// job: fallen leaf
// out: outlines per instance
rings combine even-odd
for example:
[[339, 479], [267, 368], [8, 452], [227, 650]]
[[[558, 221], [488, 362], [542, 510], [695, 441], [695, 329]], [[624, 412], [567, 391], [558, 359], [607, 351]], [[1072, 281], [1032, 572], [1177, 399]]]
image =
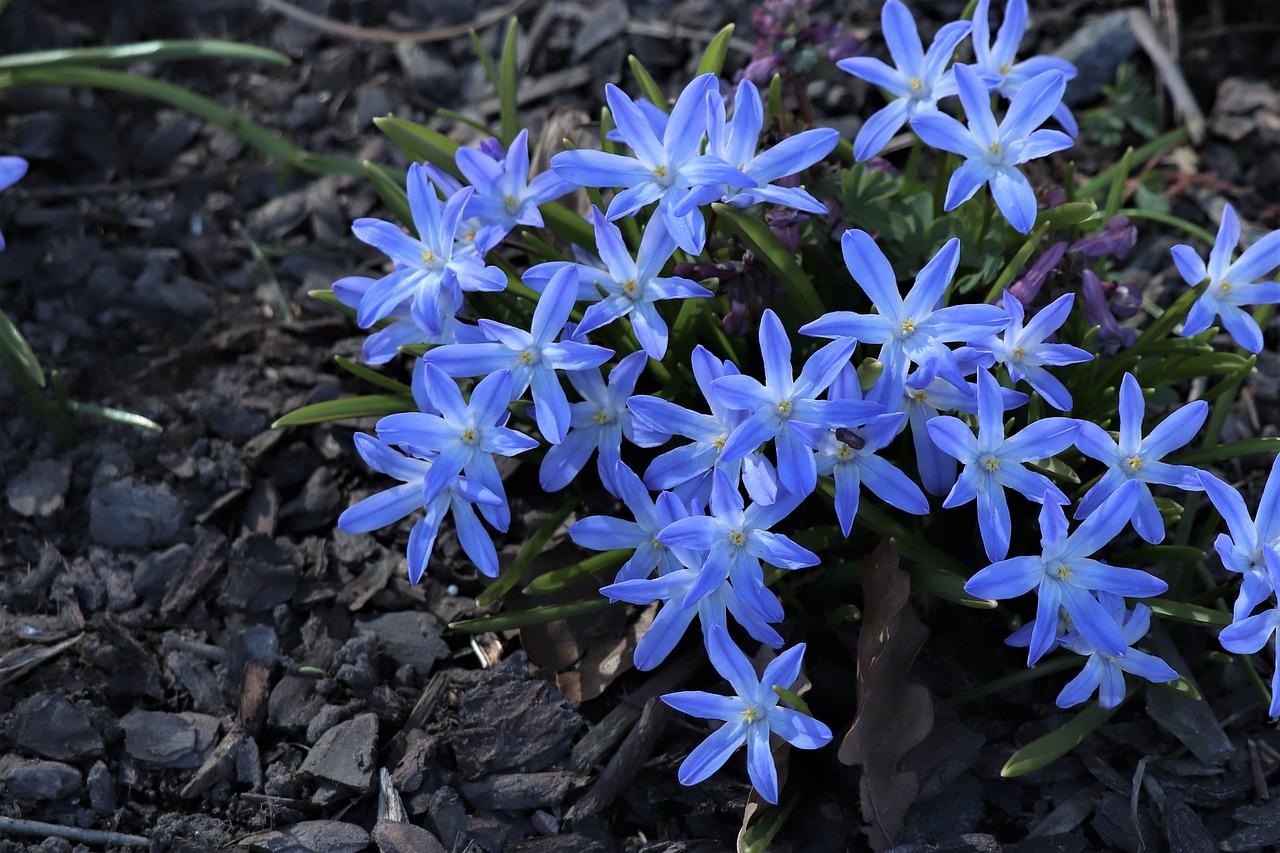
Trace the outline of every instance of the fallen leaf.
[[887, 542], [882, 542], [868, 558], [864, 578], [864, 620], [858, 643], [858, 713], [837, 754], [842, 763], [861, 766], [860, 797], [862, 817], [869, 825], [862, 827], [874, 851], [888, 850], [904, 829], [905, 815], [921, 789], [917, 774], [897, 768], [903, 756], [927, 737], [934, 724], [932, 700], [926, 687], [908, 681], [909, 669], [929, 634], [910, 604], [910, 582], [908, 574], [898, 568], [898, 555]]

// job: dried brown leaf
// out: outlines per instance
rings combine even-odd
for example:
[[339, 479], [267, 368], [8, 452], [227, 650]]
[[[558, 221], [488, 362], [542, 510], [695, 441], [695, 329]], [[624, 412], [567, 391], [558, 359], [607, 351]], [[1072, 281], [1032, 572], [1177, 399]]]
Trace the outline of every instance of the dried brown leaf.
[[929, 633], [911, 606], [909, 574], [899, 568], [897, 554], [887, 542], [882, 542], [868, 559], [864, 579], [864, 620], [858, 643], [858, 714], [839, 749], [838, 758], [844, 763], [863, 767], [860, 791], [862, 816], [870, 824], [862, 828], [874, 850], [888, 850], [903, 830], [906, 813], [919, 792], [920, 782], [915, 773], [898, 770], [900, 759], [928, 735], [934, 724], [932, 700], [927, 689], [908, 680], [909, 670]]

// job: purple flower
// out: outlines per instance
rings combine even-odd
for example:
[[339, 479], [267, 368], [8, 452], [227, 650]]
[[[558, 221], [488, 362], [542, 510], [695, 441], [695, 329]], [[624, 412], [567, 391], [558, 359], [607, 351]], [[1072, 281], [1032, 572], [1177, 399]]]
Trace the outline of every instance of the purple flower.
[[1079, 252], [1086, 257], [1095, 258], [1112, 256], [1119, 260], [1124, 260], [1135, 245], [1138, 235], [1137, 229], [1126, 216], [1117, 215], [1110, 218], [1104, 228], [1099, 232], [1077, 240], [1070, 245], [1069, 250]]
[[1010, 287], [1009, 293], [1019, 300], [1025, 307], [1030, 307], [1036, 298], [1047, 279], [1062, 259], [1068, 244], [1064, 241], [1055, 244], [1043, 253], [1023, 276]]
[[895, 98], [864, 122], [854, 141], [855, 160], [862, 162], [878, 154], [896, 132], [913, 117], [934, 108], [938, 99], [956, 93], [955, 76], [947, 67], [958, 45], [970, 33], [971, 25], [968, 21], [951, 22], [941, 27], [926, 54], [923, 48], [915, 21], [907, 7], [899, 0], [887, 0], [882, 10], [882, 30], [896, 68], [872, 57], [853, 57], [836, 62], [839, 68], [884, 90]]
[[729, 682], [737, 695], [730, 698], [695, 690], [663, 695], [663, 701], [685, 714], [712, 719], [723, 720], [725, 724], [691, 752], [679, 769], [680, 784], [693, 785], [704, 780], [721, 767], [737, 749], [746, 744], [749, 775], [756, 790], [768, 802], [776, 804], [779, 792], [776, 768], [770, 748], [770, 735], [775, 733], [798, 749], [816, 749], [830, 742], [832, 734], [826, 725], [798, 711], [780, 706], [776, 687], [790, 688], [799, 676], [805, 645], [801, 644], [783, 652], [766, 667], [762, 676], [757, 678], [749, 660], [732, 642], [723, 628], [715, 626], [710, 629], [707, 643], [708, 655], [717, 672]]
[[1206, 330], [1215, 317], [1220, 317], [1223, 325], [1241, 347], [1252, 353], [1259, 353], [1263, 346], [1262, 332], [1257, 323], [1241, 306], [1280, 303], [1280, 282], [1259, 280], [1280, 266], [1280, 231], [1271, 232], [1244, 251], [1233, 264], [1231, 256], [1241, 237], [1239, 220], [1232, 206], [1226, 203], [1223, 211], [1221, 225], [1207, 266], [1191, 246], [1178, 244], [1171, 251], [1176, 266], [1188, 285], [1195, 287], [1208, 278], [1208, 288], [1191, 307], [1180, 333], [1184, 337], [1196, 335]]
[[1037, 207], [1034, 189], [1016, 166], [1072, 146], [1072, 138], [1059, 131], [1037, 129], [1061, 101], [1066, 82], [1062, 73], [1050, 72], [1040, 75], [1021, 87], [1011, 103], [1003, 122], [996, 124], [987, 89], [977, 72], [967, 66], [956, 66], [955, 73], [960, 98], [969, 121], [967, 128], [954, 118], [938, 111], [919, 113], [912, 120], [912, 127], [924, 142], [936, 148], [959, 154], [966, 159], [951, 177], [943, 209], [950, 211], [969, 199], [986, 183], [989, 187], [997, 206], [1016, 231], [1028, 234], [1035, 222]]
[[1092, 325], [1099, 327], [1098, 340], [1113, 350], [1119, 346], [1132, 346], [1137, 338], [1137, 330], [1131, 327], [1123, 327], [1118, 323], [1116, 315], [1106, 296], [1105, 287], [1093, 271], [1087, 268], [1082, 273], [1081, 291], [1084, 301], [1086, 321]]

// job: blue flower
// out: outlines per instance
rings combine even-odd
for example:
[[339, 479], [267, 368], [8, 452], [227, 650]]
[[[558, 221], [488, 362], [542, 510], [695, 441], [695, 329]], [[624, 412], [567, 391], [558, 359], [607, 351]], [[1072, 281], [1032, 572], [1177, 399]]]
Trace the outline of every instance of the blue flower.
[[570, 404], [570, 428], [563, 441], [549, 448], [540, 468], [540, 484], [545, 491], [554, 492], [567, 486], [580, 472], [593, 452], [598, 451], [597, 468], [603, 484], [611, 494], [618, 495], [618, 487], [614, 480], [614, 470], [620, 463], [621, 442], [624, 435], [634, 444], [648, 447], [663, 443], [670, 435], [655, 434], [646, 427], [634, 425], [626, 403], [632, 395], [637, 379], [647, 363], [647, 354], [637, 351], [622, 359], [611, 371], [607, 386], [597, 368], [580, 371], [567, 371], [565, 376], [583, 398], [583, 402]]
[[[855, 428], [845, 427], [830, 431], [819, 445], [818, 475], [833, 477], [835, 489], [835, 508], [844, 536], [849, 536], [860, 503], [860, 492], [862, 485], [886, 502], [902, 510], [919, 515], [929, 513], [928, 502], [920, 488], [900, 470], [875, 454], [887, 446], [900, 431], [907, 416], [902, 411], [873, 416], [863, 425]], [[849, 363], [829, 390], [829, 399], [862, 399], [857, 370]]]
[[896, 67], [892, 67], [880, 60], [868, 57], [852, 57], [837, 62], [837, 67], [882, 89], [895, 98], [865, 121], [854, 140], [854, 157], [859, 162], [868, 160], [880, 152], [892, 137], [914, 116], [934, 108], [938, 99], [956, 93], [954, 73], [947, 68], [955, 50], [972, 29], [969, 21], [951, 22], [940, 28], [926, 54], [923, 48], [915, 21], [907, 7], [899, 0], [889, 0], [883, 6], [881, 18], [883, 34]]
[[634, 553], [619, 570], [615, 581], [620, 582], [649, 577], [656, 570], [659, 575], [666, 575], [690, 564], [701, 564], [685, 549], [671, 548], [659, 541], [659, 534], [674, 521], [689, 517], [690, 513], [671, 492], [663, 492], [654, 500], [637, 475], [624, 464], [619, 463], [613, 476], [620, 498], [634, 516], [634, 521], [606, 516], [589, 516], [578, 520], [568, 529], [569, 537], [579, 546], [593, 550], [634, 549]]
[[1159, 657], [1131, 648], [1149, 631], [1150, 609], [1140, 603], [1129, 612], [1122, 597], [1103, 592], [1098, 594], [1099, 603], [1115, 622], [1127, 646], [1122, 655], [1110, 654], [1098, 648], [1077, 631], [1070, 632], [1058, 640], [1062, 646], [1088, 657], [1083, 670], [1064, 687], [1055, 701], [1060, 708], [1069, 708], [1087, 701], [1097, 691], [1100, 705], [1104, 709], [1114, 708], [1122, 702], [1126, 692], [1124, 676], [1126, 672], [1155, 683], [1175, 681], [1180, 675]]
[[1166, 582], [1139, 570], [1111, 566], [1089, 557], [1107, 544], [1123, 529], [1137, 504], [1139, 483], [1126, 483], [1097, 511], [1067, 535], [1067, 521], [1062, 508], [1047, 495], [1039, 515], [1042, 555], [1017, 557], [996, 562], [975, 574], [965, 585], [966, 593], [996, 600], [1016, 597], [1036, 589], [1038, 597], [1035, 626], [1029, 643], [1028, 666], [1033, 664], [1058, 642], [1059, 608], [1065, 610], [1075, 630], [1096, 649], [1118, 658], [1130, 647], [1119, 625], [1091, 593], [1096, 590], [1122, 596], [1141, 597], [1155, 596], [1167, 590]]
[[1175, 245], [1171, 251], [1176, 267], [1186, 282], [1193, 287], [1208, 279], [1208, 289], [1192, 306], [1180, 332], [1182, 336], [1192, 336], [1205, 331], [1216, 317], [1220, 317], [1223, 324], [1240, 346], [1252, 353], [1259, 353], [1263, 346], [1262, 332], [1257, 323], [1241, 306], [1280, 303], [1280, 282], [1259, 280], [1280, 265], [1280, 230], [1269, 233], [1247, 249], [1232, 264], [1231, 256], [1241, 236], [1239, 219], [1229, 202], [1224, 208], [1218, 234], [1206, 265], [1193, 248], [1183, 244]]
[[798, 545], [784, 535], [771, 532], [771, 528], [798, 506], [802, 498], [781, 490], [774, 503], [767, 506], [756, 504], [746, 507], [740, 494], [723, 471], [716, 470], [714, 476], [709, 516], [693, 516], [673, 522], [659, 534], [658, 541], [665, 545], [707, 552], [707, 557], [683, 604], [689, 606], [730, 580], [740, 596], [745, 596], [748, 603], [772, 621], [780, 621], [783, 614], [776, 600], [765, 588], [761, 559], [781, 569], [792, 570], [817, 565], [820, 561], [815, 553]]
[[[489, 576], [498, 575], [497, 555], [492, 541], [476, 516], [472, 503], [491, 509], [505, 504], [504, 498], [466, 478], [456, 477], [443, 492], [434, 497], [428, 497], [424, 484], [435, 459], [400, 454], [378, 438], [357, 433], [354, 438], [357, 451], [372, 468], [401, 481], [401, 485], [371, 496], [346, 509], [338, 518], [338, 527], [348, 533], [364, 533], [392, 524], [420, 508], [426, 508], [425, 514], [416, 521], [411, 529], [406, 556], [410, 581], [417, 585], [426, 568], [440, 524], [446, 512], [452, 509], [455, 528], [464, 551], [482, 573]], [[500, 531], [507, 530], [504, 524], [496, 525]]]
[[541, 227], [545, 224], [537, 206], [559, 198], [576, 187], [551, 172], [545, 172], [529, 180], [528, 130], [520, 130], [504, 157], [495, 158], [475, 149], [459, 148], [455, 156], [458, 168], [476, 190], [466, 205], [466, 216], [479, 219], [483, 223], [474, 240], [478, 245], [489, 247], [496, 245], [517, 225]]
[[944, 502], [945, 509], [959, 506], [976, 499], [979, 526], [988, 559], [995, 561], [1006, 558], [1011, 539], [1012, 525], [1004, 488], [1011, 488], [1037, 504], [1047, 499], [1059, 504], [1069, 504], [1069, 499], [1042, 474], [1028, 470], [1022, 463], [1048, 458], [1070, 447], [1077, 430], [1077, 422], [1067, 418], [1046, 418], [1031, 423], [1015, 435], [1006, 437], [1000, 386], [986, 370], [978, 373], [978, 433], [976, 437], [961, 420], [948, 416], [940, 416], [928, 421], [927, 428], [936, 445], [965, 466]]
[[1273, 463], [1254, 518], [1249, 517], [1244, 501], [1236, 490], [1207, 472], [1199, 472], [1199, 479], [1212, 503], [1227, 525], [1231, 534], [1220, 533], [1213, 545], [1225, 569], [1242, 575], [1241, 591], [1233, 609], [1235, 622], [1244, 619], [1275, 592], [1264, 559], [1264, 547], [1280, 540], [1280, 456]]
[[[989, 16], [990, 0], [978, 0], [974, 13], [971, 37], [974, 48], [975, 66], [987, 79], [989, 87], [1007, 99], [1012, 99], [1023, 85], [1038, 75], [1048, 72], [1061, 73], [1068, 82], [1076, 77], [1078, 71], [1073, 64], [1060, 58], [1048, 56], [1034, 56], [1020, 62], [1016, 61], [1017, 50], [1027, 27], [1027, 0], [1009, 0], [999, 32], [993, 45], [990, 37]], [[1078, 134], [1078, 126], [1070, 110], [1064, 103], [1060, 103], [1051, 114], [1073, 138]]]
[[536, 291], [544, 288], [544, 278], [567, 266], [574, 270], [578, 278], [578, 298], [592, 300], [574, 334], [577, 339], [622, 317], [629, 317], [637, 339], [649, 357], [660, 360], [665, 356], [668, 340], [668, 327], [654, 303], [659, 300], [712, 297], [714, 293], [688, 279], [676, 276], [661, 277], [662, 268], [674, 253], [676, 246], [660, 217], [651, 218], [646, 226], [639, 248], [633, 260], [618, 228], [593, 207], [592, 216], [598, 251], [605, 269], [583, 264], [548, 263], [535, 266], [526, 273], [523, 281]]
[[[1234, 654], [1253, 654], [1260, 650], [1274, 636], [1276, 653], [1278, 663], [1273, 673], [1271, 689], [1272, 699], [1268, 714], [1272, 717], [1280, 716], [1280, 637], [1277, 633], [1277, 628], [1280, 624], [1280, 609], [1272, 608], [1261, 613], [1241, 619], [1222, 629], [1218, 638], [1223, 647]], [[1262, 547], [1264, 564], [1272, 587], [1280, 590], [1280, 556], [1271, 544]]]
[[716, 156], [701, 153], [701, 144], [706, 132], [706, 103], [708, 96], [717, 97], [718, 80], [714, 74], [703, 74], [693, 80], [678, 97], [660, 140], [646, 116], [626, 94], [611, 84], [606, 84], [606, 99], [617, 127], [637, 158], [590, 150], [563, 151], [552, 158], [551, 166], [556, 175], [578, 186], [628, 188], [614, 196], [607, 211], [610, 220], [631, 216], [652, 202], [660, 202], [658, 211], [679, 247], [695, 255], [701, 253], [706, 239], [705, 223], [700, 209], [678, 214], [674, 208], [692, 188], [708, 185], [724, 185], [752, 188], [757, 182]]
[[461, 473], [501, 499], [501, 507], [482, 506], [481, 512], [498, 528], [506, 529], [510, 516], [501, 479], [492, 455], [513, 456], [538, 446], [535, 439], [504, 426], [512, 381], [509, 371], [500, 370], [482, 379], [474, 388], [469, 402], [464, 401], [460, 389], [446, 374], [434, 365], [428, 364], [424, 368], [426, 389], [434, 406], [441, 414], [422, 412], [399, 413], [383, 417], [376, 425], [379, 438], [388, 443], [408, 448], [416, 456], [429, 452], [438, 454], [423, 479], [422, 500], [427, 504], [445, 492]]
[[[28, 162], [23, 158], [11, 156], [0, 156], [0, 190], [7, 189], [23, 177], [28, 169]], [[0, 252], [5, 248], [5, 242], [2, 234], [0, 234]]]
[[409, 301], [412, 319], [429, 335], [440, 335], [445, 317], [456, 313], [462, 306], [462, 291], [500, 291], [508, 285], [506, 275], [498, 268], [486, 266], [475, 254], [457, 254], [455, 246], [465, 208], [474, 190], [468, 187], [442, 203], [420, 164], [410, 166], [407, 182], [409, 202], [418, 238], [408, 236], [398, 226], [386, 221], [368, 218], [356, 219], [352, 230], [357, 238], [387, 254], [395, 263], [396, 269], [368, 290], [357, 309], [357, 322], [365, 329], [391, 314], [404, 302]]
[[[441, 318], [442, 326], [439, 335], [428, 334], [412, 319], [409, 302], [400, 304], [378, 324], [379, 328], [365, 339], [362, 350], [363, 359], [369, 364], [385, 364], [399, 354], [400, 347], [415, 344], [479, 343], [487, 340], [477, 328], [463, 324], [452, 314]], [[348, 276], [333, 283], [332, 288], [334, 294], [342, 304], [354, 309], [358, 307], [365, 294], [377, 284], [377, 279], [361, 276]]]
[[752, 82], [744, 79], [738, 84], [732, 120], [726, 121], [723, 100], [713, 97], [709, 99], [708, 151], [738, 169], [756, 182], [755, 188], [745, 191], [735, 185], [709, 185], [695, 189], [676, 207], [679, 214], [718, 199], [741, 208], [767, 202], [815, 214], [826, 214], [826, 207], [802, 188], [775, 186], [775, 181], [801, 172], [826, 157], [839, 142], [839, 132], [829, 128], [815, 128], [787, 137], [768, 149], [756, 153], [765, 117], [760, 93]]
[[544, 437], [552, 444], [560, 443], [568, 431], [571, 414], [569, 404], [556, 370], [586, 370], [604, 364], [614, 353], [610, 349], [574, 341], [556, 342], [572, 310], [577, 291], [576, 275], [571, 268], [565, 268], [554, 275], [535, 307], [529, 332], [484, 318], [479, 321], [479, 328], [492, 343], [450, 344], [430, 350], [423, 357], [424, 361], [437, 366], [450, 376], [479, 376], [506, 369], [512, 373], [512, 400], [531, 387], [537, 424]]
[[1126, 373], [1119, 392], [1119, 441], [1114, 440], [1109, 433], [1094, 423], [1081, 421], [1075, 445], [1084, 455], [1102, 462], [1109, 469], [1083, 498], [1075, 513], [1077, 519], [1088, 517], [1124, 483], [1137, 481], [1139, 498], [1133, 517], [1134, 528], [1145, 541], [1156, 544], [1164, 540], [1165, 526], [1148, 484], [1173, 486], [1188, 491], [1200, 491], [1202, 487], [1197, 468], [1160, 461], [1165, 456], [1193, 439], [1208, 415], [1208, 404], [1202, 400], [1192, 402], [1176, 410], [1144, 438], [1142, 432], [1145, 404], [1141, 389], [1133, 375]]
[[766, 309], [760, 323], [759, 338], [766, 380], [765, 384], [745, 375], [725, 376], [712, 382], [712, 391], [722, 405], [751, 413], [747, 418], [735, 427], [722, 448], [720, 458], [726, 462], [741, 458], [771, 439], [776, 446], [778, 479], [786, 489], [800, 496], [809, 495], [816, 485], [817, 470], [813, 452], [827, 430], [864, 423], [869, 418], [884, 411], [881, 405], [860, 400], [816, 400], [848, 362], [856, 343], [847, 339], [827, 344], [808, 359], [798, 378], [794, 377], [791, 362], [792, 347], [782, 323], [771, 309]]
[[651, 489], [674, 489], [683, 500], [705, 504], [710, 500], [713, 469], [724, 471], [735, 484], [741, 479], [753, 501], [764, 506], [774, 502], [777, 491], [776, 476], [771, 465], [758, 448], [736, 460], [721, 459], [722, 450], [729, 436], [750, 414], [721, 404], [712, 384], [721, 377], [739, 375], [738, 367], [727, 361], [721, 361], [699, 344], [694, 349], [690, 359], [695, 381], [711, 410], [710, 414], [696, 413], [667, 400], [647, 395], [633, 396], [627, 403], [637, 420], [652, 430], [665, 430], [690, 439], [694, 442], [665, 452], [654, 459], [644, 474], [644, 482]]
[[959, 154], [966, 159], [951, 176], [943, 209], [950, 211], [969, 199], [985, 184], [989, 185], [997, 207], [1016, 230], [1025, 234], [1034, 226], [1037, 208], [1035, 191], [1016, 166], [1072, 146], [1072, 137], [1059, 131], [1038, 128], [1061, 101], [1067, 80], [1060, 72], [1046, 72], [1027, 82], [1013, 98], [1003, 122], [997, 125], [991, 109], [987, 88], [976, 71], [967, 66], [956, 66], [955, 73], [960, 98], [969, 122], [968, 129], [955, 119], [938, 111], [918, 114], [912, 121], [912, 127], [923, 141], [935, 148]]
[[905, 299], [899, 292], [895, 272], [877, 243], [865, 232], [851, 228], [842, 236], [842, 249], [847, 269], [875, 306], [877, 314], [859, 314], [847, 311], [834, 311], [800, 328], [801, 334], [832, 338], [852, 338], [864, 344], [883, 344], [879, 357], [890, 384], [885, 386], [883, 399], [896, 401], [904, 384], [910, 364], [934, 360], [938, 375], [964, 391], [969, 389], [951, 351], [942, 342], [984, 339], [1004, 327], [1009, 317], [994, 305], [970, 304], [941, 307], [948, 286], [953, 277], [959, 261], [960, 240], [952, 237], [919, 273]]
[[798, 749], [817, 749], [830, 742], [833, 735], [826, 725], [798, 711], [779, 705], [779, 695], [773, 687], [791, 688], [799, 676], [805, 645], [801, 644], [783, 652], [766, 667], [762, 676], [758, 679], [749, 660], [732, 642], [723, 628], [715, 625], [710, 631], [707, 644], [710, 659], [717, 672], [728, 681], [737, 695], [729, 697], [698, 691], [684, 691], [665, 695], [661, 698], [670, 706], [692, 716], [721, 720], [726, 723], [690, 753], [680, 767], [678, 780], [685, 785], [693, 785], [706, 779], [722, 766], [736, 750], [746, 743], [748, 772], [755, 789], [767, 801], [776, 805], [779, 793], [777, 775], [769, 743], [771, 733], [775, 733]]
[[683, 568], [656, 578], [634, 579], [615, 583], [601, 588], [600, 592], [612, 600], [620, 600], [639, 605], [647, 605], [655, 601], [663, 601], [664, 605], [656, 615], [635, 648], [633, 659], [637, 669], [647, 672], [663, 662], [683, 636], [695, 616], [701, 621], [705, 645], [710, 646], [710, 632], [713, 627], [726, 628], [728, 613], [757, 640], [775, 649], [783, 644], [783, 639], [768, 622], [767, 618], [738, 596], [730, 583], [726, 582], [691, 606], [682, 604], [699, 575], [697, 569]]
[[1006, 290], [1004, 306], [1009, 318], [1009, 324], [1000, 337], [973, 343], [975, 349], [993, 354], [996, 362], [1005, 366], [1011, 379], [1016, 382], [1024, 379], [1052, 406], [1061, 411], [1069, 411], [1072, 405], [1071, 395], [1060, 381], [1046, 370], [1045, 366], [1057, 366], [1089, 361], [1094, 357], [1083, 349], [1067, 344], [1044, 342], [1065, 323], [1074, 302], [1074, 294], [1065, 294], [1043, 308], [1024, 327], [1025, 307]]

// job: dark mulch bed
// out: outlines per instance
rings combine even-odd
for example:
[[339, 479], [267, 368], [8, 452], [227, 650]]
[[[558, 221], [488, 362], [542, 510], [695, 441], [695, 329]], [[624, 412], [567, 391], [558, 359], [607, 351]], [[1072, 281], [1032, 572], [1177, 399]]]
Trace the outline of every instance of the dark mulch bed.
[[[651, 676], [599, 677], [591, 663], [622, 642], [614, 626], [588, 620], [558, 632], [469, 636], [442, 627], [474, 614], [481, 585], [447, 532], [429, 575], [415, 588], [403, 577], [404, 530], [355, 538], [333, 530], [339, 511], [381, 485], [357, 460], [348, 425], [271, 431], [270, 422], [298, 406], [364, 390], [330, 364], [332, 353], [358, 354], [358, 330], [305, 295], [379, 261], [348, 236], [353, 217], [385, 214], [365, 181], [283, 174], [230, 135], [137, 98], [80, 89], [11, 91], [0, 96], [1, 150], [30, 158], [32, 174], [0, 200], [9, 249], [0, 257], [0, 302], [75, 399], [121, 407], [164, 424], [160, 435], [81, 418], [72, 443], [59, 442], [0, 372], [0, 398], [9, 401], [0, 453], [0, 792], [0, 850], [121, 847], [140, 836], [156, 849], [460, 851], [718, 851], [732, 848], [748, 791], [740, 762], [693, 790], [677, 785], [675, 768], [703, 731], [652, 698], [706, 676], [696, 648]], [[1006, 781], [998, 771], [1015, 748], [1063, 722], [1049, 686], [1031, 683], [956, 710], [936, 701], [936, 731], [911, 757], [923, 787], [897, 851], [1255, 850], [1280, 841], [1280, 798], [1271, 783], [1280, 762], [1280, 739], [1239, 671], [1210, 664], [1199, 671], [1208, 705], [1176, 705], [1150, 691], [1147, 710], [1186, 726], [1193, 752], [1136, 707], [1126, 708], [1071, 755], [1030, 776]], [[295, 58], [288, 69], [197, 62], [148, 70], [211, 96], [317, 152], [403, 164], [369, 121], [388, 112], [419, 121], [443, 105], [492, 119], [497, 111], [466, 37], [411, 46], [349, 41], [238, 0], [100, 4], [13, 3], [0, 24], [0, 52], [153, 38], [218, 37], [271, 46]], [[1224, 197], [1262, 227], [1280, 226], [1280, 93], [1263, 82], [1280, 67], [1275, 41], [1243, 26], [1277, 16], [1263, 3], [1183, 4], [1183, 61], [1194, 90], [1224, 120], [1206, 144], [1160, 164], [1177, 213], [1212, 224]], [[667, 84], [686, 78], [708, 36], [731, 19], [749, 50], [749, 9], [711, 0], [526, 4], [519, 14], [528, 51], [528, 119], [556, 141], [598, 110], [604, 80], [620, 80], [630, 52]], [[937, 697], [949, 696], [1020, 666], [991, 619], [921, 599], [917, 604], [933, 635], [913, 673]], [[828, 751], [792, 769], [822, 781], [796, 810], [774, 850], [861, 851], [856, 776]], [[482, 4], [332, 0], [306, 8], [360, 26], [417, 30], [455, 25], [491, 8]], [[1278, 360], [1268, 351], [1228, 424], [1228, 438], [1276, 432]], [[811, 661], [814, 703], [830, 721], [852, 718], [855, 636], [845, 657]], [[867, 91], [848, 79], [814, 86], [814, 103], [849, 134]], [[1076, 0], [1041, 10], [1041, 45], [1063, 43], [1100, 5]], [[1167, 238], [1148, 230], [1134, 262], [1156, 289], [1168, 281]], [[526, 490], [504, 550], [507, 555], [557, 504]], [[41, 841], [22, 821], [58, 823], [90, 834]], [[1215, 646], [1206, 634], [1177, 637], [1187, 659]], [[965, 4], [939, 1], [914, 4], [939, 21]], [[855, 3], [856, 24], [873, 27], [875, 3]], [[1084, 149], [1084, 163], [1104, 163], [1115, 149]], [[481, 34], [493, 50], [500, 27]], [[1227, 471], [1257, 481], [1258, 469]]]

